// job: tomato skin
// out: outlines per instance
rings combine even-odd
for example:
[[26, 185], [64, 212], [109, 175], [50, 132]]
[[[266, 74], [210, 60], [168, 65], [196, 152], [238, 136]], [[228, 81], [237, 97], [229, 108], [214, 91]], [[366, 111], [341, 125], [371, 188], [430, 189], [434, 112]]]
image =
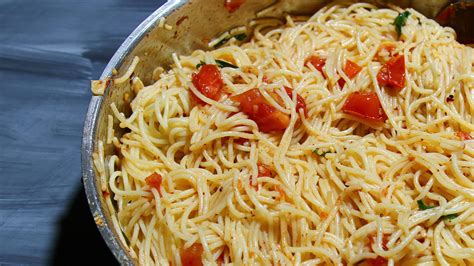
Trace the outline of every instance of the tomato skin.
[[286, 114], [279, 111], [270, 105], [264, 104], [264, 103], [259, 105], [259, 110], [257, 113], [258, 118], [254, 117], [254, 121], [259, 125], [259, 129], [264, 132], [283, 131], [287, 128], [290, 122], [290, 117]]
[[[362, 69], [361, 67], [354, 62], [350, 60], [347, 60], [343, 70], [344, 70], [344, 72], [348, 77], [350, 79], [354, 78]], [[342, 77], [338, 81], [338, 83], [341, 89], [343, 88], [346, 82], [345, 81]]]
[[222, 252], [219, 257], [218, 257], [216, 262], [218, 266], [224, 265], [224, 252]]
[[162, 176], [156, 173], [152, 173], [152, 174], [148, 176], [145, 180], [146, 184], [150, 186], [151, 188], [155, 188], [159, 193], [161, 197], [161, 190]]
[[473, 139], [470, 134], [462, 131], [458, 131], [454, 134], [458, 137], [462, 139], [460, 140], [471, 140]]
[[181, 262], [183, 266], [201, 266], [203, 265], [202, 261], [202, 257], [203, 249], [202, 245], [196, 243], [191, 246], [190, 247], [185, 249], [181, 249], [180, 254], [181, 258]]
[[[365, 260], [365, 265], [374, 266], [384, 266], [388, 265], [388, 261], [384, 257], [378, 256], [376, 258], [368, 259]], [[387, 250], [387, 246], [389, 238], [389, 235], [387, 234], [383, 234], [382, 239], [382, 246], [384, 250]], [[369, 246], [372, 251], [373, 251], [372, 246], [376, 241], [376, 236], [373, 236], [369, 238]]]
[[[221, 90], [223, 83], [219, 69], [216, 65], [206, 64], [202, 65], [198, 73], [194, 73], [192, 76], [192, 82], [198, 91], [202, 93], [206, 97], [217, 101], [221, 95]], [[193, 96], [199, 103], [203, 104], [205, 103], [196, 96], [197, 95], [192, 94]]]
[[344, 113], [352, 115], [363, 119], [369, 122], [384, 122], [387, 118], [387, 117], [384, 111], [376, 93], [374, 92], [354, 92], [349, 95], [342, 109]]
[[244, 5], [245, 0], [224, 0], [224, 7], [226, 8], [228, 12], [232, 13], [238, 9], [243, 3]]
[[258, 177], [270, 177], [271, 175], [271, 169], [266, 165], [259, 163], [257, 164], [258, 168]]
[[248, 115], [250, 119], [256, 122], [258, 126], [260, 131], [265, 132], [280, 131], [284, 131], [288, 126], [290, 122], [290, 117], [286, 114], [279, 111], [268, 103], [260, 92], [256, 88], [247, 91], [241, 94], [232, 97], [232, 100], [239, 102], [241, 111]]
[[443, 24], [447, 24], [451, 18], [455, 15], [456, 11], [455, 7], [452, 5], [451, 5], [447, 7], [441, 12], [436, 16], [436, 21]]
[[393, 57], [385, 64], [381, 68], [378, 73], [377, 78], [379, 86], [387, 86], [394, 89], [400, 90], [404, 88], [405, 84], [405, 60], [403, 55], [398, 55]]
[[327, 59], [319, 57], [317, 56], [313, 55], [306, 59], [305, 65], [307, 66], [310, 64], [314, 66], [319, 72], [323, 73], [323, 67], [325, 66], [326, 60]]
[[[272, 173], [270, 168], [266, 165], [259, 163], [257, 164], [258, 170], [258, 174], [257, 178], [260, 177], [271, 177]], [[252, 177], [248, 180], [250, 181], [250, 185], [254, 187], [254, 189], [258, 190], [258, 185], [257, 183], [253, 184], [253, 179]]]
[[[389, 235], [387, 234], [383, 234], [382, 239], [382, 246], [384, 250], [387, 250], [387, 246], [389, 238]], [[371, 250], [372, 248], [372, 246], [375, 242], [376, 244], [376, 236], [372, 236], [369, 240], [371, 242], [369, 243]]]
[[374, 266], [386, 266], [388, 265], [388, 261], [384, 257], [378, 256], [375, 258], [371, 259], [367, 259], [365, 260], [367, 264], [367, 265]]
[[[298, 94], [296, 94], [297, 98], [296, 107], [297, 112], [299, 112], [300, 109], [304, 109], [303, 110], [306, 118], [308, 115], [308, 113], [305, 101], [303, 97]], [[292, 99], [292, 92], [293, 90], [291, 88], [284, 86], [284, 88], [286, 92], [290, 99]]]
[[380, 53], [384, 51], [388, 52], [390, 55], [396, 47], [394, 43], [388, 42], [384, 42], [379, 46], [377, 55], [378, 57]]
[[[278, 110], [267, 102], [267, 101], [261, 94], [259, 90], [255, 88], [238, 95], [232, 97], [231, 99], [240, 103], [240, 107], [241, 111], [248, 115], [250, 119], [256, 122], [261, 132], [283, 131], [287, 128], [290, 122], [290, 116]], [[307, 107], [304, 98], [297, 94], [296, 101], [296, 109], [298, 110], [302, 109], [306, 117], [307, 115]], [[293, 90], [290, 88], [285, 86], [285, 91], [291, 99]], [[281, 102], [281, 98], [274, 93], [271, 94], [278, 99], [274, 99]]]

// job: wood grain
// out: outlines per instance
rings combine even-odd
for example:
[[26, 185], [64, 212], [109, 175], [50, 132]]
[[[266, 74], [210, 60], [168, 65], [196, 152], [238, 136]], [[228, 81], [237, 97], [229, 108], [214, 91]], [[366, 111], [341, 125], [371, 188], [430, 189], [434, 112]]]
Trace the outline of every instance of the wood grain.
[[64, 0], [60, 1], [4, 0], [0, 2], [0, 78], [1, 82], [0, 109], [0, 214], [0, 264], [88, 264], [91, 260], [97, 263], [103, 259], [113, 264], [114, 261], [94, 225], [82, 189], [80, 166], [80, 148], [83, 122], [90, 97], [89, 80], [97, 77], [120, 44], [137, 25], [165, 1], [106, 0], [100, 1], [86, 0], [80, 1]]

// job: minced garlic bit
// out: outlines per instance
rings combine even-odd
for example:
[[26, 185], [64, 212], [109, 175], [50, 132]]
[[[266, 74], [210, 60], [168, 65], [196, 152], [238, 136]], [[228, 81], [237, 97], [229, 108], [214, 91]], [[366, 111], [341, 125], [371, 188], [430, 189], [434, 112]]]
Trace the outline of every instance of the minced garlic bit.
[[94, 95], [101, 96], [103, 95], [110, 81], [110, 78], [105, 79], [107, 80], [91, 80], [91, 90]]

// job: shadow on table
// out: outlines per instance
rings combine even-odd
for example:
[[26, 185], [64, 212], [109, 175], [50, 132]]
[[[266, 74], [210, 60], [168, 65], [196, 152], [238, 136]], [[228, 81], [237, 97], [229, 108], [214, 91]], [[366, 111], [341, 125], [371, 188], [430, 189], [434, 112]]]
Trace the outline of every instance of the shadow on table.
[[95, 224], [86, 199], [84, 189], [81, 185], [79, 190], [74, 198], [67, 211], [60, 221], [58, 234], [52, 256], [52, 265], [95, 265], [99, 264], [108, 265], [118, 265], [118, 263], [102, 238]]

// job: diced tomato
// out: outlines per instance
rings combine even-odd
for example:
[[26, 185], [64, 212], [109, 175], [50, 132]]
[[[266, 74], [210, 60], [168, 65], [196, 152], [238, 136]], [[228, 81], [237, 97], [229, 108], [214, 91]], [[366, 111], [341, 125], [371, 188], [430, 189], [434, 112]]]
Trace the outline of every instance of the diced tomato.
[[265, 76], [263, 76], [262, 79], [263, 82], [266, 83], [270, 83], [269, 79]]
[[384, 257], [378, 256], [376, 258], [370, 259], [366, 259], [365, 262], [370, 266], [384, 266], [388, 265], [388, 261]]
[[370, 122], [384, 122], [387, 118], [387, 117], [384, 111], [376, 93], [374, 92], [352, 92], [349, 96], [344, 105], [342, 109], [344, 113], [345, 113], [361, 118]]
[[[344, 68], [344, 72], [348, 77], [350, 79], [354, 78], [362, 69], [361, 67], [352, 61], [351, 60], [347, 60], [347, 61]], [[341, 77], [338, 81], [340, 88], [344, 87], [345, 83], [345, 80], [342, 78]]]
[[306, 59], [305, 65], [307, 66], [310, 64], [314, 66], [319, 72], [323, 73], [323, 67], [325, 66], [326, 60], [327, 59], [319, 57], [317, 56], [313, 55]]
[[[206, 65], [202, 65], [198, 73], [194, 73], [192, 76], [192, 81], [197, 90], [202, 93], [206, 97], [214, 100], [218, 100], [221, 95], [221, 89], [223, 85], [223, 81], [221, 77], [220, 71], [216, 65], [204, 64]], [[205, 103], [198, 98], [198, 97], [193, 94], [194, 98], [200, 103], [202, 104]]]
[[248, 139], [244, 138], [236, 138], [235, 140], [234, 138], [234, 143], [241, 145], [243, 145], [249, 141]]
[[322, 220], [323, 220], [327, 219], [328, 215], [329, 214], [324, 211], [321, 211], [320, 216]]
[[180, 254], [181, 258], [181, 262], [183, 266], [201, 266], [203, 265], [202, 261], [202, 257], [203, 249], [202, 245], [196, 243], [186, 249], [181, 249]]
[[275, 185], [275, 189], [279, 194], [280, 198], [282, 201], [286, 201], [286, 195], [284, 191], [279, 185]]
[[279, 111], [268, 103], [265, 99], [260, 93], [258, 89], [252, 89], [241, 94], [232, 97], [232, 100], [239, 102], [241, 111], [248, 115], [250, 119], [256, 122], [258, 126], [260, 131], [265, 132], [280, 131], [284, 131], [288, 126], [290, 122], [290, 117], [286, 114]]
[[460, 140], [471, 140], [473, 139], [470, 134], [462, 131], [458, 131], [454, 134], [458, 137], [462, 139]]
[[377, 58], [382, 56], [391, 55], [391, 54], [396, 47], [394, 43], [390, 42], [382, 42], [378, 48], [377, 54]]
[[[258, 167], [258, 176], [256, 177], [271, 177], [272, 171], [271, 173], [271, 169], [267, 166], [263, 164], [258, 163], [257, 165]], [[257, 190], [258, 190], [258, 187], [256, 183], [252, 186]], [[253, 179], [251, 176], [250, 181], [249, 179], [251, 186], [253, 183]]]
[[[298, 94], [297, 95], [296, 110], [298, 111], [301, 109], [303, 109], [305, 115], [307, 118], [308, 113], [307, 112], [306, 104], [304, 98]], [[286, 92], [288, 96], [292, 99], [292, 92], [293, 90], [291, 88], [284, 86]]]
[[244, 5], [245, 0], [224, 0], [224, 7], [226, 8], [228, 12], [232, 13], [238, 9], [243, 3]]
[[216, 262], [218, 266], [224, 265], [224, 252], [222, 252], [219, 257], [218, 257]]
[[386, 42], [382, 43], [379, 47], [379, 51], [383, 51], [384, 50], [388, 52], [389, 53], [391, 53], [396, 47], [394, 43], [389, 42]]
[[257, 165], [258, 167], [258, 177], [263, 177], [261, 176], [270, 177], [271, 175], [271, 169], [267, 166], [263, 164], [258, 163]]
[[[387, 249], [387, 245], [389, 240], [389, 235], [387, 234], [383, 234], [382, 239], [382, 246], [385, 251]], [[372, 246], [375, 242], [376, 244], [376, 237], [374, 234], [373, 236], [369, 238], [370, 243], [369, 243], [371, 250], [372, 248]]]
[[[376, 258], [370, 259], [366, 259], [365, 262], [366, 265], [375, 266], [385, 266], [389, 263], [388, 262], [384, 257], [378, 256]], [[384, 234], [382, 237], [382, 246], [384, 250], [387, 250], [387, 244], [389, 239], [389, 235], [388, 234]], [[372, 246], [376, 241], [376, 236], [374, 235], [369, 238], [369, 246], [372, 251], [373, 251]]]
[[146, 184], [152, 188], [155, 188], [159, 193], [161, 197], [161, 190], [162, 176], [156, 173], [152, 173], [152, 174], [148, 176], [145, 180]]
[[398, 55], [391, 58], [387, 63], [383, 65], [378, 74], [377, 79], [380, 86], [387, 86], [396, 89], [401, 90], [405, 85], [405, 61], [403, 55]]

